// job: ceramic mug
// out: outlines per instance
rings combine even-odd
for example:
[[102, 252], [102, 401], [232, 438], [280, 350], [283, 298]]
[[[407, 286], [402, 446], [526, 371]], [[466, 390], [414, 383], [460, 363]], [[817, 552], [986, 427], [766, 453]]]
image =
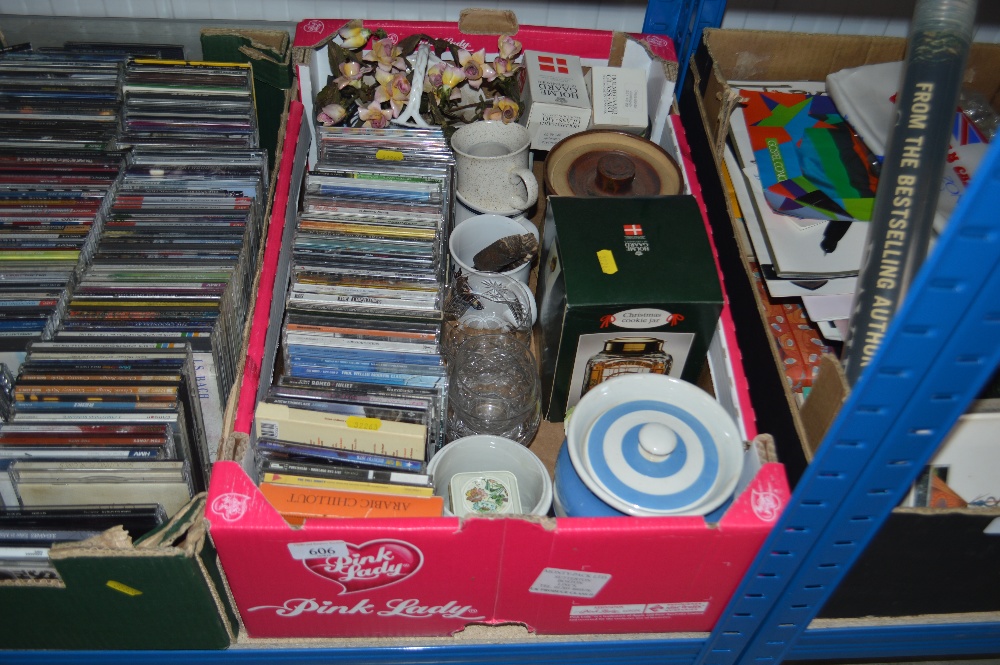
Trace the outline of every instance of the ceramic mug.
[[[538, 228], [526, 220], [522, 221], [497, 214], [484, 214], [471, 217], [457, 225], [450, 235], [449, 246], [453, 269], [460, 269], [467, 275], [481, 271], [476, 268], [474, 258], [479, 252], [502, 238], [522, 235], [529, 233], [534, 237], [536, 246], [539, 236]], [[512, 269], [499, 273], [518, 280], [528, 285], [534, 256], [532, 259]]]
[[516, 214], [534, 205], [537, 201], [538, 187], [537, 181], [529, 166], [530, 137], [525, 127], [516, 123], [505, 123], [497, 121], [478, 121], [460, 127], [451, 138], [451, 145], [455, 154], [457, 178], [457, 194], [461, 201], [476, 209], [503, 214]]

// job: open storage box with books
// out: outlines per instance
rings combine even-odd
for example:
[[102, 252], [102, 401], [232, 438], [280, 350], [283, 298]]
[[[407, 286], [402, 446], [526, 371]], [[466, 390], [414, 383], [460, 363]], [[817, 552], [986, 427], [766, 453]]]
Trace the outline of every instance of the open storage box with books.
[[[273, 293], [261, 285], [254, 331], [234, 429], [214, 470], [206, 513], [249, 638], [449, 637], [472, 624], [520, 624], [538, 635], [710, 631], [789, 495], [783, 466], [768, 455], [768, 437], [755, 429], [727, 306], [711, 342], [703, 381], [738, 423], [746, 445], [744, 472], [731, 502], [714, 514], [711, 524], [702, 517], [529, 517], [309, 519], [301, 527], [291, 527], [265, 498], [245, 469], [247, 443], [258, 396], [271, 382], [288, 275], [279, 273], [276, 254], [266, 260], [274, 281]], [[479, 34], [462, 33], [455, 23], [364, 22], [395, 35], [422, 33], [443, 37], [472, 49], [495, 48], [497, 34], [509, 29], [529, 49], [579, 55], [586, 64], [630, 64], [646, 72], [653, 138], [683, 165], [687, 193], [700, 200], [700, 192], [673, 102], [674, 61], [666, 40], [608, 32], [480, 23]], [[271, 237], [289, 236], [295, 217], [298, 182], [305, 165], [313, 113], [309, 108], [315, 58], [326, 57], [317, 49], [347, 21], [313, 20], [300, 23], [296, 44], [300, 50], [304, 137], [297, 150], [302, 161], [284, 170], [279, 188], [288, 191], [286, 215], [272, 219]], [[563, 438], [563, 423], [544, 422], [530, 447], [552, 470]], [[509, 19], [509, 12], [498, 12], [491, 18]], [[270, 317], [270, 330], [256, 327]], [[540, 173], [542, 156], [536, 156], [535, 171]]]
[[[681, 108], [692, 145], [702, 148], [696, 159], [709, 203], [709, 218], [713, 226], [727, 285], [734, 303], [738, 303], [737, 328], [759, 425], [775, 436], [778, 452], [794, 480], [811, 456], [848, 392], [838, 360], [827, 355], [805, 402], [785, 379], [780, 351], [767, 330], [767, 303], [752, 282], [754, 253], [741, 219], [727, 198], [723, 184], [724, 156], [734, 110], [741, 102], [736, 82], [825, 81], [827, 75], [845, 68], [903, 60], [907, 41], [899, 38], [707, 29], [692, 61]], [[995, 525], [1000, 512], [995, 506], [951, 509], [897, 507], [820, 614], [820, 618], [887, 617], [927, 614], [1000, 611], [1000, 578], [988, 570], [1000, 551]], [[1000, 104], [1000, 48], [992, 44], [973, 44], [963, 85], [984, 95], [996, 109]], [[967, 435], [979, 440], [994, 439], [1000, 425], [995, 413], [965, 415], [948, 441]]]

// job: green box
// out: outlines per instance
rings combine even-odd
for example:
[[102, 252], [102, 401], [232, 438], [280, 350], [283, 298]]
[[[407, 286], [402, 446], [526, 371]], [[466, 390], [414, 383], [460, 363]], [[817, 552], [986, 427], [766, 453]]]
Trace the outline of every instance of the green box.
[[714, 256], [702, 215], [694, 196], [670, 196], [615, 198], [549, 197], [543, 233], [542, 263], [539, 270], [538, 292], [541, 333], [540, 362], [544, 412], [548, 421], [560, 422], [588, 388], [621, 372], [655, 371], [695, 383], [703, 367], [709, 344], [715, 332], [722, 307], [722, 293]]
[[0, 580], [0, 649], [142, 649], [203, 650], [228, 648], [236, 637], [238, 621], [214, 547], [208, 537], [204, 494], [199, 495], [167, 523], [134, 543], [120, 526], [80, 543], [67, 543], [54, 546], [49, 554], [60, 580]]

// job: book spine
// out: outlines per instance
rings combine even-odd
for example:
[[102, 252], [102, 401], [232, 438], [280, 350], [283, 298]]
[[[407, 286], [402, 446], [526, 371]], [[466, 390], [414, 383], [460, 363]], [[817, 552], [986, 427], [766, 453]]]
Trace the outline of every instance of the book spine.
[[278, 512], [287, 518], [330, 517], [435, 517], [443, 515], [443, 499], [437, 496], [427, 497], [416, 497], [392, 496], [374, 493], [296, 487], [262, 482], [260, 488], [261, 492]]
[[399, 472], [387, 470], [366, 469], [347, 466], [328, 465], [320, 466], [270, 460], [265, 460], [260, 463], [262, 472], [336, 479], [358, 482], [389, 484], [402, 484], [416, 486], [431, 486], [430, 476], [421, 473]]
[[334, 478], [328, 478], [294, 475], [267, 472], [263, 475], [262, 482], [296, 487], [343, 490], [347, 491], [376, 493], [399, 496], [422, 497], [432, 496], [433, 491], [432, 487], [421, 487], [374, 482], [356, 481]]
[[260, 403], [256, 415], [256, 433], [259, 438], [266, 438], [359, 452], [418, 460], [425, 459], [427, 429], [424, 425], [386, 421], [380, 419], [355, 416], [336, 418], [332, 414], [288, 408], [282, 405]]

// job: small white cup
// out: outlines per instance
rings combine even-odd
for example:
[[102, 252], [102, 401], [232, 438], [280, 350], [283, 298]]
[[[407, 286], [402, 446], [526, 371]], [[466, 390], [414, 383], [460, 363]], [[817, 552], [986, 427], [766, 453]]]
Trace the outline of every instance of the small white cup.
[[497, 121], [478, 121], [460, 127], [451, 137], [451, 145], [456, 157], [457, 193], [466, 204], [477, 209], [504, 214], [517, 214], [536, 204], [538, 193], [537, 181], [529, 166], [530, 137], [525, 127], [516, 123], [505, 123]]
[[[466, 274], [480, 272], [473, 267], [473, 257], [480, 251], [499, 239], [510, 236], [531, 233], [537, 241], [539, 237], [538, 229], [525, 219], [524, 222], [497, 214], [484, 214], [471, 217], [456, 226], [450, 234], [449, 247], [452, 262]], [[528, 261], [515, 269], [499, 273], [515, 279], [525, 284], [529, 283], [532, 262]]]
[[529, 515], [544, 516], [548, 514], [552, 501], [553, 494], [551, 478], [543, 462], [526, 447], [512, 440], [492, 435], [477, 435], [461, 438], [447, 444], [434, 455], [428, 465], [428, 472], [433, 476], [434, 494], [444, 498], [444, 514], [451, 515], [449, 488], [451, 478], [457, 473], [480, 471], [508, 471], [516, 477], [522, 511]]

